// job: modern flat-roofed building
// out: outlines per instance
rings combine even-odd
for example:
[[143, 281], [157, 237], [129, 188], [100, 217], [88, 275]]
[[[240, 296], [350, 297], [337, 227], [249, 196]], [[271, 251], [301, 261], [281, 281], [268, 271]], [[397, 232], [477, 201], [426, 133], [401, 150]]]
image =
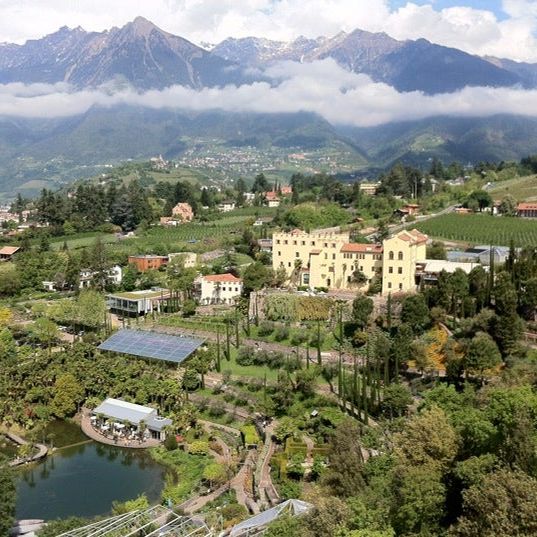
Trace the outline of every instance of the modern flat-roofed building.
[[143, 290], [110, 294], [107, 297], [107, 306], [110, 311], [117, 314], [130, 317], [135, 316], [145, 315], [154, 311], [160, 312], [162, 307], [162, 303], [170, 297], [170, 291], [167, 289], [154, 288], [150, 290]]
[[168, 263], [168, 256], [152, 255], [134, 255], [128, 257], [128, 263], [135, 265], [139, 272], [144, 272], [150, 270], [157, 270]]
[[172, 420], [159, 416], [156, 409], [132, 403], [118, 399], [109, 398], [104, 401], [92, 411], [93, 416], [97, 416], [101, 415], [109, 419], [114, 420], [120, 424], [130, 424], [139, 430], [141, 423], [145, 424], [147, 433], [151, 439], [164, 440], [166, 436], [165, 428], [172, 424]]

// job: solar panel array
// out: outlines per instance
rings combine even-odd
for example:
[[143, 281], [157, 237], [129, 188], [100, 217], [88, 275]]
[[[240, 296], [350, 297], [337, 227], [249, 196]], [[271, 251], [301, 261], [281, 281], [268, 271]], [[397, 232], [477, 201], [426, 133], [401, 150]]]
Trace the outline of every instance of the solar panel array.
[[153, 332], [138, 330], [124, 329], [117, 332], [105, 341], [99, 345], [99, 349], [148, 358], [178, 363], [182, 362], [203, 344], [205, 340], [183, 336], [175, 336]]

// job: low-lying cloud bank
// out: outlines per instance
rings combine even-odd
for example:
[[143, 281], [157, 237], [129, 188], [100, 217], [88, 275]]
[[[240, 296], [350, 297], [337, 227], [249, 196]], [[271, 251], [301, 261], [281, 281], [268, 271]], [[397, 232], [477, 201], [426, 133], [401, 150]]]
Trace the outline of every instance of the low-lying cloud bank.
[[400, 93], [388, 85], [374, 82], [367, 76], [351, 73], [338, 66], [332, 59], [306, 64], [283, 62], [267, 70], [265, 74], [273, 83], [259, 82], [246, 85], [203, 89], [198, 91], [180, 86], [173, 86], [161, 91], [153, 90], [141, 93], [131, 89], [113, 89], [109, 87], [92, 90], [76, 91], [66, 84], [15, 84], [0, 85], [0, 116], [35, 118], [53, 118], [74, 116], [85, 112], [94, 106], [111, 107], [118, 105], [131, 105], [157, 109], [171, 109], [197, 111], [221, 110], [231, 112], [276, 113], [315, 112], [333, 124], [369, 127], [398, 121], [417, 120], [437, 116], [484, 117], [500, 114], [510, 114], [537, 117], [537, 90], [525, 90], [518, 88], [466, 88], [455, 93], [430, 96], [419, 92]]

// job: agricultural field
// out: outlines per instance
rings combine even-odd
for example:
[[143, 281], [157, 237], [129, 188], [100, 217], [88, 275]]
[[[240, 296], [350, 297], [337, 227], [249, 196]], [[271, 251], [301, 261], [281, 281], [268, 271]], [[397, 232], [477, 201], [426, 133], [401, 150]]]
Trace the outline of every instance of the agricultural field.
[[495, 217], [483, 214], [473, 214], [466, 215], [448, 214], [414, 225], [418, 230], [433, 238], [464, 242], [471, 244], [489, 244], [501, 246], [509, 246], [512, 239], [517, 246], [537, 246], [537, 221], [512, 217]]
[[64, 243], [66, 243], [69, 250], [87, 247], [93, 245], [98, 235], [104, 244], [109, 244], [116, 243], [118, 240], [114, 234], [105, 234], [98, 232], [89, 232], [87, 233], [83, 233], [51, 238], [51, 248], [54, 250], [59, 250], [63, 248]]
[[532, 201], [537, 200], [537, 176], [533, 175], [531, 176], [523, 177], [497, 183], [488, 191], [494, 200], [500, 200], [509, 194], [514, 197], [517, 201]]

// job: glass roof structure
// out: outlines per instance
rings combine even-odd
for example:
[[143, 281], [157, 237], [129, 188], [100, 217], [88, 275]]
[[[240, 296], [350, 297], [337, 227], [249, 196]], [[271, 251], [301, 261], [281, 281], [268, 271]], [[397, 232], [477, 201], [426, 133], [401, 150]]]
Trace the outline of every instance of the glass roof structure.
[[[55, 537], [218, 537], [222, 535], [221, 531], [209, 528], [200, 516], [181, 516], [162, 506], [155, 506], [148, 509], [135, 511], [115, 516], [75, 529], [59, 534]], [[307, 512], [312, 508], [311, 504], [298, 500], [291, 499], [258, 514], [234, 526], [229, 533], [230, 537], [254, 537], [263, 535], [268, 528], [269, 524], [284, 514], [294, 517], [299, 516]]]
[[181, 516], [162, 506], [156, 506], [145, 510], [140, 510], [108, 518], [92, 524], [60, 534], [56, 537], [167, 537], [212, 537], [213, 534], [203, 521], [198, 518]]
[[148, 331], [129, 329], [122, 329], [115, 333], [97, 347], [102, 350], [111, 351], [135, 356], [145, 358], [161, 360], [169, 362], [181, 363], [204, 343], [203, 339], [184, 336], [172, 335]]
[[290, 499], [272, 508], [262, 512], [234, 526], [230, 533], [230, 537], [251, 537], [263, 535], [267, 529], [270, 523], [274, 521], [284, 514], [294, 517], [299, 516], [309, 511], [313, 506], [306, 502], [294, 499]]

